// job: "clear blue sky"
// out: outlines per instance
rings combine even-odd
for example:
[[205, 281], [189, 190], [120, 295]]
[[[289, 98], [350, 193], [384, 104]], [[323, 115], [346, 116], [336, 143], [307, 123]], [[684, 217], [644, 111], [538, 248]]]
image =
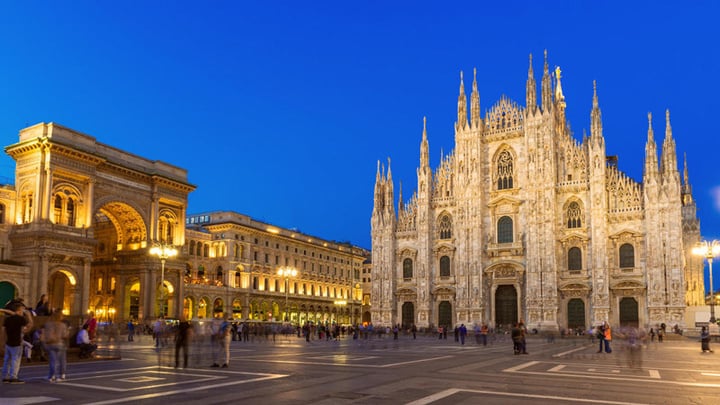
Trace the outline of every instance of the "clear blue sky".
[[[231, 209], [268, 222], [324, 238], [370, 247], [370, 218], [377, 161], [391, 158], [394, 180], [403, 182], [403, 195], [408, 199], [415, 189], [423, 117], [427, 115], [432, 167], [437, 166], [441, 152], [452, 151], [460, 70], [470, 77], [477, 66], [482, 115], [504, 94], [524, 106], [529, 53], [534, 53], [536, 78], [540, 82], [543, 49], [548, 49], [551, 66], [561, 66], [568, 116], [577, 139], [589, 127], [593, 79], [597, 81], [608, 154], [619, 156], [620, 169], [641, 181], [647, 129], [647, 113], [652, 111], [657, 142], [664, 137], [664, 111], [669, 108], [680, 164], [686, 152], [704, 238], [720, 238], [720, 177], [716, 172], [719, 145], [720, 59], [718, 52], [720, 1], [675, 2], [539, 1], [515, 2], [368, 2], [136, 1], [114, 2], [82, 1], [0, 2], [0, 131], [5, 146], [16, 142], [18, 130], [33, 123], [53, 121], [91, 135], [99, 141], [150, 159], [162, 160], [187, 169], [197, 189], [190, 196], [190, 213]], [[0, 161], [0, 179], [13, 179], [14, 162], [5, 155]]]

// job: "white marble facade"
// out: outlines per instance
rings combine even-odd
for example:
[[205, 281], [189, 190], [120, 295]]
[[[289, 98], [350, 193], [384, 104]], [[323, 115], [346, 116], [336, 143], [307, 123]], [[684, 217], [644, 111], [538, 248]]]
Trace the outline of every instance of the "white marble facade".
[[642, 184], [617, 169], [617, 158], [607, 153], [596, 85], [593, 89], [589, 132], [580, 142], [573, 137], [565, 116], [566, 107], [559, 68], [550, 72], [546, 53], [539, 98], [530, 57], [525, 107], [503, 96], [481, 117], [477, 76], [473, 77], [469, 109], [461, 73], [454, 148], [433, 171], [429, 165], [429, 139], [424, 122], [417, 173], [418, 188], [409, 199], [395, 198], [391, 167], [378, 164], [372, 218], [372, 323], [381, 325], [414, 323], [419, 327], [484, 323], [500, 327], [522, 319], [530, 329], [555, 330], [586, 327], [602, 322], [645, 326], [663, 323], [684, 327], [685, 306], [703, 304], [702, 259], [691, 256], [690, 247], [701, 238], [686, 163], [681, 177], [668, 111], [665, 115], [665, 132], [661, 147], [656, 142], [650, 113]]

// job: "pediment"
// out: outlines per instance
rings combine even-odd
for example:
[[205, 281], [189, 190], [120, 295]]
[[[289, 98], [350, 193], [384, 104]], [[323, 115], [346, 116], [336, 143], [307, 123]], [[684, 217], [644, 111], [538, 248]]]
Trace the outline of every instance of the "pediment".
[[578, 240], [582, 242], [586, 242], [590, 240], [586, 233], [575, 230], [574, 230], [567, 233], [561, 238], [559, 240], [561, 243], [565, 243], [569, 241], [576, 240]]
[[643, 234], [642, 233], [632, 229], [626, 228], [623, 229], [609, 236], [610, 239], [632, 238], [637, 238], [642, 236]]
[[491, 199], [488, 203], [488, 208], [494, 208], [498, 206], [505, 205], [519, 206], [523, 201], [519, 199], [508, 195], [501, 195]]

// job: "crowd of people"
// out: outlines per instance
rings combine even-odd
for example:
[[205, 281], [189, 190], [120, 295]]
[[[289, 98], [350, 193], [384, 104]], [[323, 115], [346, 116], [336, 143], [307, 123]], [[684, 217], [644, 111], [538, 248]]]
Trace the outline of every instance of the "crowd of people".
[[[401, 333], [416, 339], [418, 333], [436, 333], [439, 339], [447, 339], [450, 327], [444, 326], [420, 330], [415, 325], [405, 326], [398, 325], [377, 327], [371, 323], [354, 325], [305, 322], [302, 326], [283, 323], [240, 321], [231, 316], [199, 322], [191, 322], [184, 318], [169, 321], [161, 317], [151, 323], [137, 324], [131, 320], [127, 322], [127, 341], [134, 342], [136, 336], [144, 334], [151, 335], [158, 353], [173, 348], [175, 367], [188, 367], [191, 354], [199, 355], [198, 359], [208, 359], [212, 361], [210, 367], [229, 367], [231, 342], [275, 341], [278, 335], [303, 337], [308, 342], [315, 340], [335, 341], [345, 336], [363, 340], [388, 337], [397, 340]], [[42, 361], [48, 360], [48, 382], [65, 381], [67, 365], [67, 348], [72, 343], [79, 348], [79, 358], [93, 357], [97, 347], [98, 322], [92, 312], [74, 328], [59, 309], [50, 309], [47, 298], [44, 294], [33, 310], [28, 308], [22, 299], [12, 299], [0, 311], [4, 316], [5, 348], [2, 371], [3, 383], [20, 384], [25, 382], [18, 377], [22, 358], [30, 362], [34, 354]], [[597, 353], [612, 353], [613, 337], [619, 337], [628, 357], [628, 364], [632, 367], [640, 367], [642, 362], [641, 350], [648, 342], [663, 342], [666, 334], [666, 324], [660, 324], [647, 329], [632, 327], [622, 327], [614, 332], [608, 321], [577, 334], [589, 334], [591, 339], [599, 341]], [[485, 346], [498, 340], [497, 336], [509, 335], [515, 355], [528, 354], [527, 335], [539, 333], [535, 328], [529, 332], [524, 322], [521, 320], [506, 328], [495, 329], [484, 323], [474, 325], [473, 330], [476, 344]], [[461, 324], [452, 328], [456, 342], [464, 346], [468, 333], [467, 325]], [[709, 328], [703, 326], [700, 335], [702, 353], [711, 353]], [[676, 325], [672, 331], [680, 333]]]
[[49, 308], [47, 296], [43, 294], [34, 308], [28, 307], [22, 298], [13, 299], [6, 303], [0, 310], [3, 316], [3, 327], [5, 343], [3, 360], [2, 375], [3, 383], [18, 384], [25, 382], [18, 377], [23, 357], [27, 363], [35, 357], [41, 361], [48, 361], [49, 367], [47, 381], [52, 383], [64, 381], [66, 377], [67, 352], [68, 346], [75, 346], [79, 347], [81, 358], [93, 357], [97, 347], [96, 340], [97, 322], [94, 313], [90, 312], [78, 332], [74, 334], [72, 325], [65, 319], [61, 310]]

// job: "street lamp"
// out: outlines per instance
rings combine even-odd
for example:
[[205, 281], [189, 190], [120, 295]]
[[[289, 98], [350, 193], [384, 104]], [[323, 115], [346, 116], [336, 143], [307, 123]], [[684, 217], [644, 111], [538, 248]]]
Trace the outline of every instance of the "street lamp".
[[285, 309], [284, 307], [285, 318], [284, 316], [285, 321], [289, 321], [288, 306], [289, 281], [290, 278], [295, 278], [299, 272], [295, 268], [289, 267], [282, 267], [278, 269], [277, 274], [279, 277], [283, 277], [285, 282]]
[[[716, 323], [714, 308], [714, 295], [713, 282], [712, 263], [714, 257], [720, 255], [720, 241], [716, 240], [710, 241], [700, 241], [692, 250], [693, 254], [705, 257], [707, 260], [709, 268], [710, 296], [710, 308], [711, 314], [709, 322], [711, 325]], [[704, 296], [704, 290], [703, 292], [703, 298]]]
[[174, 257], [178, 254], [178, 250], [172, 245], [161, 243], [152, 247], [149, 252], [151, 255], [156, 256], [161, 260], [161, 275], [160, 292], [160, 296], [158, 297], [159, 305], [161, 309], [162, 315], [164, 315], [164, 308], [162, 308], [162, 301], [165, 295], [164, 277], [165, 265], [167, 259]]

